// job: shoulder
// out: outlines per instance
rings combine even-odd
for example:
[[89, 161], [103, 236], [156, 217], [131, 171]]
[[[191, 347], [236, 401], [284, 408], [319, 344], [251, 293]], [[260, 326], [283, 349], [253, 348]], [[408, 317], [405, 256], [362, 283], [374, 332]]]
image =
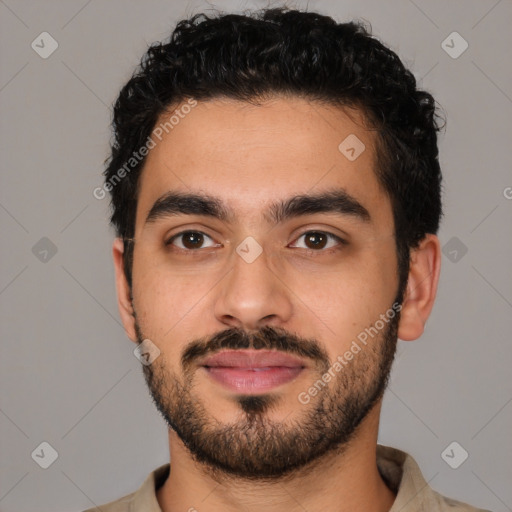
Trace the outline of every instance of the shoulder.
[[170, 464], [168, 463], [159, 467], [150, 473], [138, 490], [121, 498], [84, 511], [85, 512], [143, 512], [161, 512], [156, 494], [157, 490], [166, 480], [170, 472]]
[[437, 491], [432, 491], [432, 495], [437, 501], [438, 510], [441, 512], [491, 512], [491, 511], [484, 509], [474, 507], [464, 502], [458, 501], [442, 495], [436, 492]]
[[88, 509], [82, 512], [98, 512], [98, 508], [102, 512], [130, 512], [130, 505], [133, 501], [135, 494], [135, 492], [118, 499], [99, 506]]
[[490, 512], [453, 499], [442, 495], [434, 490], [425, 479], [417, 463], [410, 454], [392, 447], [377, 445], [377, 463], [380, 474], [390, 489], [395, 493], [396, 497], [394, 504], [389, 512]]

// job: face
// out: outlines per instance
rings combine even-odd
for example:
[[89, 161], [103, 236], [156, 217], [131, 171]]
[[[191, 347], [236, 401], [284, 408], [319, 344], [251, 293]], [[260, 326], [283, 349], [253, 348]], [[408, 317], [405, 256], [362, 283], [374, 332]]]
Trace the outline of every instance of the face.
[[[332, 450], [341, 450], [382, 395], [394, 355], [399, 314], [397, 263], [391, 202], [377, 182], [374, 134], [365, 128], [361, 115], [297, 99], [277, 98], [257, 106], [230, 100], [201, 101], [150, 150], [140, 181], [135, 231], [132, 290], [136, 340], [149, 339], [161, 352], [152, 364], [142, 368], [158, 409], [195, 459], [211, 470], [252, 479], [276, 478], [300, 469]], [[355, 152], [338, 147], [348, 137]]]

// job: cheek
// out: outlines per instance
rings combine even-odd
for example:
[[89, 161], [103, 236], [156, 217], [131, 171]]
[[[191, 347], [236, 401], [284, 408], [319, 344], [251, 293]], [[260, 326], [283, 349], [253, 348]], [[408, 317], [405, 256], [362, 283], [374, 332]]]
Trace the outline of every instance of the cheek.
[[175, 339], [178, 333], [185, 331], [190, 335], [198, 330], [198, 315], [205, 318], [201, 312], [209, 296], [209, 292], [213, 290], [219, 278], [211, 273], [203, 272], [186, 273], [171, 268], [164, 262], [156, 262], [152, 260], [150, 254], [141, 254], [139, 261], [134, 263], [133, 272], [133, 284], [134, 303], [139, 322], [145, 334], [166, 343], [170, 340]]
[[377, 252], [376, 248], [357, 252], [354, 257], [348, 258], [333, 271], [296, 273], [289, 286], [298, 295], [297, 307], [305, 312], [319, 327], [326, 338], [333, 338], [337, 344], [348, 342], [366, 327], [374, 323], [392, 304], [398, 282], [396, 275], [396, 261], [393, 252], [387, 247]]
[[369, 272], [360, 273], [353, 270], [349, 271], [324, 274], [320, 280], [319, 276], [313, 281], [307, 278], [301, 277], [301, 282], [290, 288], [300, 290], [297, 294], [300, 299], [297, 303], [298, 308], [303, 310], [315, 322], [322, 331], [322, 335], [328, 338], [334, 338], [336, 344], [345, 343], [366, 324], [370, 321], [375, 310], [379, 292], [370, 276]]

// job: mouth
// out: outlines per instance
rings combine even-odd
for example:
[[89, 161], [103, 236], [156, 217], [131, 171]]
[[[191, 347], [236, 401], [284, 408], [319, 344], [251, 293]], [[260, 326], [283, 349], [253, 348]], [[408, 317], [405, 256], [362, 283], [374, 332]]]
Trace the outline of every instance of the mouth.
[[207, 358], [201, 365], [212, 380], [233, 391], [244, 394], [268, 391], [292, 381], [307, 368], [301, 359], [282, 352], [261, 350], [230, 350], [221, 352]]

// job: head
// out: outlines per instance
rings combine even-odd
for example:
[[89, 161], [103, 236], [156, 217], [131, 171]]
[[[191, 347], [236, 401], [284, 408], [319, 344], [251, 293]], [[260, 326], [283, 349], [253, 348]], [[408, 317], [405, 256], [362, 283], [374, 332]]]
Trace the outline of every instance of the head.
[[[432, 308], [439, 274], [439, 244], [436, 236], [441, 216], [441, 180], [437, 144], [437, 114], [433, 96], [416, 88], [416, 81], [397, 56], [358, 23], [337, 23], [327, 16], [284, 9], [271, 9], [247, 15], [196, 16], [180, 22], [167, 42], [150, 46], [137, 71], [122, 89], [114, 109], [114, 139], [104, 187], [112, 196], [112, 223], [117, 231], [114, 254], [120, 311], [129, 337], [138, 344], [147, 338], [159, 349], [161, 355], [143, 370], [157, 407], [191, 453], [208, 467], [248, 478], [281, 477], [312, 463], [329, 451], [343, 449], [383, 396], [398, 339], [417, 339]], [[300, 357], [304, 367], [294, 379], [271, 389], [235, 393], [212, 381], [203, 364], [205, 358], [226, 348], [281, 351]], [[317, 391], [306, 392], [318, 379]]]

